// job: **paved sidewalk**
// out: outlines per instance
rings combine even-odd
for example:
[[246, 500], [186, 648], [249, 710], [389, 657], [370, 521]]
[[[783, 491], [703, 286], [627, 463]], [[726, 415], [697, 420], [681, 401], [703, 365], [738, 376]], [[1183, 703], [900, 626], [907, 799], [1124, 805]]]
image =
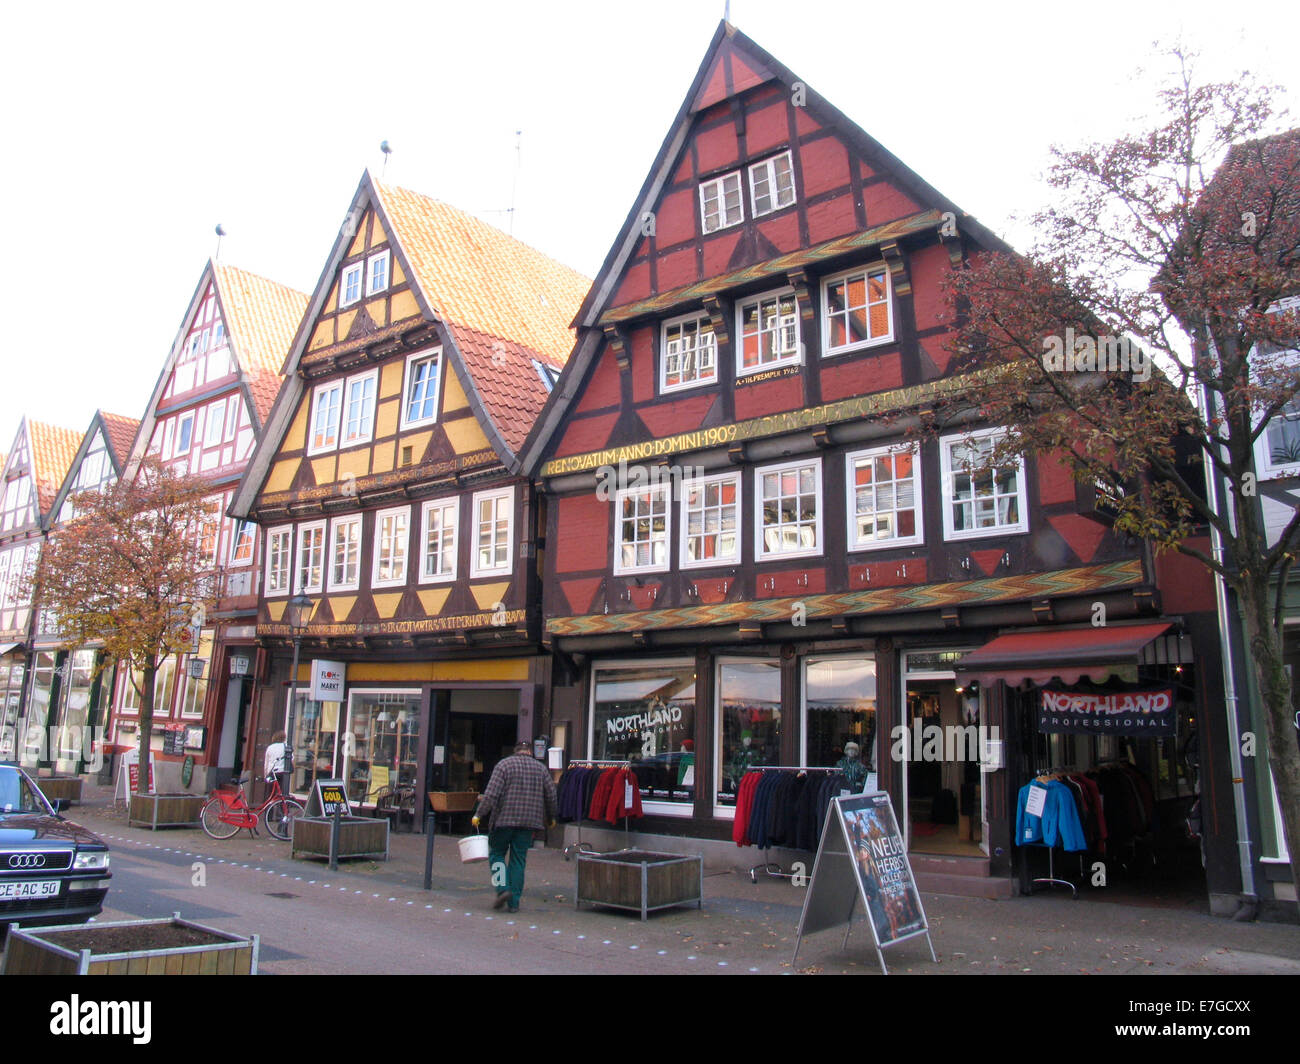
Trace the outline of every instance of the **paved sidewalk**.
[[[1044, 895], [999, 902], [924, 894], [938, 965], [931, 962], [922, 938], [886, 950], [890, 973], [1055, 974], [1300, 974], [1300, 925], [1235, 923], [1201, 913]], [[531, 853], [520, 916], [554, 932], [614, 936], [629, 949], [652, 949], [680, 959], [692, 971], [878, 973], [879, 967], [860, 911], [847, 950], [841, 950], [842, 930], [826, 930], [803, 941], [796, 970], [790, 963], [805, 889], [773, 877], [753, 883], [745, 873], [705, 873], [703, 906], [653, 912], [644, 924], [636, 914], [611, 909], [573, 908], [576, 867], [559, 849], [535, 848]], [[423, 892], [425, 836], [400, 832], [393, 834], [389, 861], [345, 860], [332, 878], [342, 877], [379, 895], [418, 897], [430, 903], [489, 913], [493, 896], [485, 864], [461, 865], [454, 836], [436, 837], [431, 893]], [[198, 827], [155, 831], [127, 826], [124, 809], [111, 805], [109, 788], [86, 787], [86, 800], [68, 811], [70, 818], [106, 835], [114, 848], [172, 847], [218, 859], [268, 866], [318, 878], [329, 870], [325, 861], [289, 860], [289, 844], [264, 837], [249, 839], [247, 832], [221, 843], [210, 839]]]

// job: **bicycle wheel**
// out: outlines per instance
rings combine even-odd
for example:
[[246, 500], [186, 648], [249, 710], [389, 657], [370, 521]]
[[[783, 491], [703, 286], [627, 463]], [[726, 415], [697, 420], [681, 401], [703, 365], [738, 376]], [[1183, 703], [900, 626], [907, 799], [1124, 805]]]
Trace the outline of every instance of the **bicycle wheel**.
[[213, 797], [202, 807], [200, 821], [202, 827], [206, 834], [214, 839], [221, 840], [228, 839], [234, 836], [240, 829], [238, 825], [225, 822], [220, 819], [221, 815], [226, 811], [226, 804], [218, 797]]
[[292, 821], [304, 815], [306, 809], [294, 799], [280, 799], [268, 805], [264, 810], [262, 816], [264, 827], [270, 835], [283, 841], [290, 840]]

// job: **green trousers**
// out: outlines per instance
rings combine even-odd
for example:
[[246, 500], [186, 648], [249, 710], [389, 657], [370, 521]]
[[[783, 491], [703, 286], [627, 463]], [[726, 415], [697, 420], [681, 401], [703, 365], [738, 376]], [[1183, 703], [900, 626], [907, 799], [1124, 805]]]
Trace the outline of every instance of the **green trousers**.
[[[489, 866], [493, 885], [497, 891], [510, 890], [512, 906], [518, 907], [523, 888], [527, 854], [533, 843], [534, 832], [531, 828], [503, 827], [488, 832], [489, 855]], [[510, 857], [507, 863], [507, 849]]]

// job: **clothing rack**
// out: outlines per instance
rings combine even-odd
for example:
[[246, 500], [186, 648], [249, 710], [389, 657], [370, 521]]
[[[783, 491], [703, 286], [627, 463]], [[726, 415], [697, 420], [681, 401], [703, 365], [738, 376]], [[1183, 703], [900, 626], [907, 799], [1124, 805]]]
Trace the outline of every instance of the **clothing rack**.
[[[1031, 886], [1039, 884], [1064, 886], [1071, 890], [1073, 900], [1078, 900], [1079, 896], [1076, 884], [1070, 881], [1057, 877], [1054, 870], [1054, 846], [1049, 847], [1042, 843], [1034, 843], [1030, 845], [1041, 846], [1048, 850], [1048, 875], [1044, 877], [1036, 877], [1032, 879]], [[1048, 777], [1059, 777], [1071, 774], [1078, 774], [1082, 771], [1072, 766], [1055, 766], [1037, 772], [1033, 775], [1033, 780], [1041, 781]], [[1025, 850], [1026, 871], [1028, 868], [1028, 846]]]
[[[589, 768], [604, 767], [630, 767], [631, 760], [587, 759], [570, 759], [566, 769], [576, 767], [585, 767]], [[583, 817], [577, 819], [577, 840], [575, 844], [565, 847], [562, 852], [566, 860], [570, 860], [574, 853], [599, 853], [588, 843], [584, 843], [581, 837]], [[625, 836], [630, 834], [629, 819], [625, 814], [624, 823]]]
[[[797, 873], [782, 871], [782, 867], [779, 863], [768, 860], [750, 868], [749, 873], [752, 883], [757, 884], [757, 875], [760, 873], [773, 878], [794, 879]], [[786, 766], [765, 765], [747, 767], [745, 772], [782, 771], [791, 771], [809, 773], [834, 773], [840, 771], [836, 768], [799, 766]], [[771, 846], [763, 848], [760, 853], [765, 854], [770, 852]], [[806, 875], [809, 873], [801, 873], [798, 875]]]

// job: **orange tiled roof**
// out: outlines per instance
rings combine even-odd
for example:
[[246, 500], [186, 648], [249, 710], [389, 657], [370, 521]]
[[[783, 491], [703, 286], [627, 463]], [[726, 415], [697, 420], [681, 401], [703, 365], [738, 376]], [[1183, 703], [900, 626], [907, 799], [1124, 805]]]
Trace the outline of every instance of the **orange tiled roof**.
[[120, 415], [113, 414], [100, 410], [99, 414], [103, 421], [109, 446], [118, 466], [124, 468], [129, 458], [132, 446], [140, 424], [139, 420]]
[[575, 333], [569, 326], [591, 283], [589, 279], [463, 211], [410, 190], [374, 183], [381, 207], [431, 309], [451, 328], [485, 407], [512, 451], [518, 451], [549, 393], [531, 362], [533, 358], [561, 368], [573, 347]]
[[36, 421], [28, 418], [26, 422], [32, 466], [32, 475], [37, 494], [38, 508], [41, 515], [48, 513], [81, 444], [84, 432]]
[[264, 424], [281, 385], [280, 370], [290, 349], [307, 306], [308, 296], [271, 280], [228, 265], [213, 262], [213, 271], [223, 312], [235, 355], [248, 380], [260, 421]]

